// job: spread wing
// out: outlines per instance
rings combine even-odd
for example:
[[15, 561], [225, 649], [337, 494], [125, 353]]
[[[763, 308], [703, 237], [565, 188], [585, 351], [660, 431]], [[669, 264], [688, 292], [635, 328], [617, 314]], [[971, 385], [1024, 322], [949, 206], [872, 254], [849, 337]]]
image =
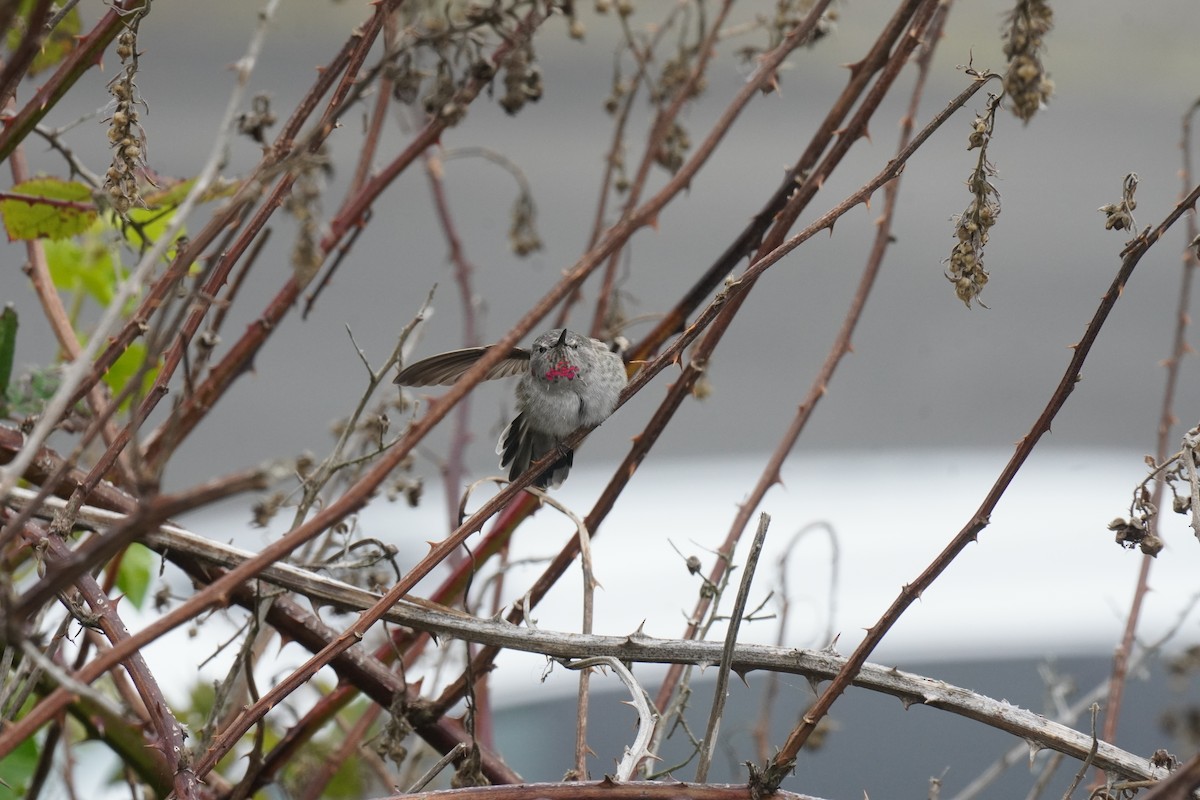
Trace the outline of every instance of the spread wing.
[[[450, 351], [427, 358], [409, 365], [398, 374], [393, 383], [406, 386], [452, 385], [481, 358], [490, 350], [491, 346]], [[486, 381], [520, 374], [528, 370], [530, 352], [514, 346], [506, 358], [497, 363], [485, 376]]]

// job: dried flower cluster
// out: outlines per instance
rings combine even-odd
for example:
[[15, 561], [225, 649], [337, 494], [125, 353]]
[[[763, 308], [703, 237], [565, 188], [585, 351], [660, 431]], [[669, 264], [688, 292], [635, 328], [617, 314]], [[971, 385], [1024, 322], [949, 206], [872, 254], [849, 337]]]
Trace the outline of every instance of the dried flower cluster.
[[1163, 542], [1150, 525], [1151, 517], [1157, 512], [1147, 493], [1139, 504], [1145, 511], [1128, 519], [1117, 517], [1108, 526], [1108, 530], [1115, 532], [1115, 542], [1127, 549], [1139, 548], [1144, 555], [1157, 556], [1163, 548]]
[[969, 307], [978, 297], [990, 277], [983, 264], [984, 247], [987, 243], [989, 230], [995, 223], [1000, 211], [999, 193], [989, 180], [996, 170], [987, 158], [987, 147], [990, 141], [1000, 97], [989, 94], [986, 111], [974, 119], [968, 141], [968, 151], [978, 148], [979, 154], [976, 166], [967, 181], [972, 198], [965, 210], [956, 217], [954, 233], [958, 240], [949, 257], [945, 276], [954, 284], [956, 296]]
[[1183, 437], [1181, 449], [1159, 466], [1151, 456], [1146, 456], [1146, 462], [1151, 471], [1147, 478], [1135, 489], [1129, 518], [1120, 517], [1113, 520], [1107, 528], [1114, 532], [1117, 543], [1129, 549], [1138, 548], [1147, 555], [1155, 556], [1163, 549], [1163, 541], [1155, 532], [1155, 520], [1159, 509], [1152, 501], [1148, 486], [1151, 480], [1161, 480], [1172, 492], [1172, 510], [1180, 514], [1190, 514], [1193, 530], [1200, 541], [1200, 425], [1188, 431]]
[[240, 114], [237, 121], [237, 129], [240, 134], [248, 136], [260, 145], [267, 146], [266, 131], [277, 122], [277, 117], [271, 109], [270, 96], [260, 93], [253, 98], [251, 111]]
[[[737, 52], [738, 57], [748, 65], [754, 65], [763, 54], [779, 46], [790, 33], [803, 22], [811, 10], [814, 0], [776, 0], [773, 16], [762, 15], [759, 22], [766, 30], [768, 37], [765, 45], [752, 44], [740, 48]], [[810, 48], [836, 30], [839, 13], [832, 5], [822, 14], [804, 45]], [[778, 69], [771, 79], [763, 84], [762, 91], [765, 95], [778, 90], [780, 74]]]
[[509, 236], [510, 246], [513, 253], [521, 257], [527, 256], [541, 249], [543, 244], [536, 230], [536, 210], [532, 195], [523, 188], [513, 204]]
[[698, 50], [696, 46], [681, 43], [676, 53], [665, 62], [656, 85], [651, 90], [649, 96], [652, 103], [657, 105], [670, 100], [680, 91], [687, 88], [688, 92], [688, 99], [697, 99], [707, 87], [707, 78], [702, 75], [692, 82], [692, 65]]
[[1105, 230], [1132, 230], [1136, 225], [1132, 212], [1137, 206], [1134, 196], [1139, 180], [1137, 173], [1129, 173], [1125, 178], [1123, 183], [1122, 200], [1115, 204], [1107, 204], [1097, 209], [1106, 215]]
[[1053, 26], [1053, 12], [1046, 0], [1018, 0], [1009, 18], [1005, 38], [1004, 52], [1008, 59], [1008, 67], [1004, 80], [1004, 89], [1009, 98], [1011, 111], [1022, 120], [1028, 122], [1053, 94], [1054, 84], [1046, 72], [1042, 61], [1043, 39]]
[[298, 225], [297, 236], [292, 251], [291, 259], [294, 276], [299, 285], [306, 286], [318, 272], [324, 259], [319, 247], [320, 233], [320, 200], [322, 188], [321, 176], [329, 169], [328, 155], [324, 151], [308, 155], [295, 166], [297, 174], [290, 193], [284, 204], [284, 210], [294, 218]]
[[[418, 103], [429, 116], [441, 119], [452, 126], [465, 117], [466, 109], [454, 99], [459, 89], [470, 79], [490, 80], [497, 70], [486, 54], [491, 43], [513, 39], [512, 27], [521, 16], [521, 7], [532, 5], [532, 0], [509, 0], [505, 2], [438, 2], [434, 0], [414, 0], [399, 7], [404, 21], [403, 35], [396, 44], [387, 76], [392, 83], [393, 97], [407, 105]], [[503, 94], [498, 102], [510, 114], [516, 114], [529, 102], [540, 99], [543, 89], [542, 75], [532, 48], [527, 44], [514, 50], [504, 62]], [[569, 14], [569, 36], [583, 38], [583, 26]]]
[[[774, 15], [767, 27], [770, 37], [768, 49], [772, 49], [780, 44], [792, 30], [802, 23], [810, 11], [814, 0], [776, 0]], [[811, 36], [806, 45], [811, 46], [837, 29], [838, 10], [832, 5], [821, 16]]]
[[655, 154], [655, 162], [673, 174], [683, 165], [687, 153], [691, 147], [691, 141], [685, 128], [677, 122], [672, 122]]
[[138, 106], [144, 106], [134, 82], [138, 68], [137, 35], [140, 14], [134, 14], [117, 39], [116, 52], [123, 68], [107, 86], [117, 105], [109, 120], [108, 138], [113, 150], [113, 160], [105, 175], [103, 188], [116, 211], [124, 217], [133, 206], [141, 202], [138, 186], [138, 176], [144, 167], [146, 150], [145, 133], [139, 122]]
[[536, 102], [541, 99], [544, 89], [541, 70], [535, 63], [532, 47], [526, 46], [515, 50], [505, 63], [505, 75], [503, 81], [505, 91], [500, 101], [500, 105], [509, 115], [515, 115], [529, 102]]

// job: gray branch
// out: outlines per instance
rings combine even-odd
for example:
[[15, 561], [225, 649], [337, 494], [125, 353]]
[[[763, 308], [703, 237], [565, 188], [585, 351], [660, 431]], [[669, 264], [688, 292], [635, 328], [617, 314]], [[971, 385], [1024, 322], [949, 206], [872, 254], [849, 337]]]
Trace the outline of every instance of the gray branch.
[[[383, 616], [389, 622], [450, 638], [569, 660], [606, 656], [629, 662], [712, 666], [721, 662], [723, 643], [653, 638], [638, 631], [626, 636], [589, 635], [519, 627], [500, 619], [482, 619], [422, 600], [410, 599], [398, 603]], [[1081, 761], [1090, 757], [1093, 737], [1004, 701], [996, 700], [938, 680], [867, 663], [854, 681], [855, 686], [897, 697], [906, 706], [923, 705], [956, 714], [1022, 738], [1033, 750], [1050, 749]], [[730, 667], [739, 674], [761, 670], [800, 675], [814, 681], [831, 680], [847, 661], [837, 653], [752, 644], [737, 644]], [[304, 596], [314, 603], [347, 612], [358, 612], [377, 603], [378, 594], [286, 564], [277, 563], [263, 570], [257, 578]], [[146, 535], [142, 541], [158, 551], [183, 553], [229, 569], [254, 556], [248, 551], [220, 543], [169, 524]], [[1151, 766], [1148, 760], [1101, 741], [1091, 761], [1097, 767], [1135, 780], [1159, 780], [1167, 775], [1166, 770]], [[79, 520], [103, 527], [125, 519], [123, 515], [85, 505], [80, 511]], [[9, 500], [29, 502], [34, 494], [15, 487]], [[63, 501], [49, 497], [43, 502], [50, 507]]]

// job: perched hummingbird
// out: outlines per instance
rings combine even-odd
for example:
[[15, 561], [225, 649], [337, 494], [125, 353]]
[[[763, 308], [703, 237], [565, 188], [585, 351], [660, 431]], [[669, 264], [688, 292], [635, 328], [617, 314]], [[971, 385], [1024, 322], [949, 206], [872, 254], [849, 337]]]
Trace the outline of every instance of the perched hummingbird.
[[[538, 488], [558, 487], [566, 477], [573, 462], [573, 452], [562, 445], [562, 440], [579, 427], [597, 425], [610, 416], [627, 381], [625, 366], [620, 356], [603, 342], [563, 328], [544, 333], [535, 340], [531, 350], [515, 347], [484, 376], [489, 380], [521, 374], [516, 393], [518, 414], [501, 433], [496, 451], [501, 457], [500, 468], [508, 468], [509, 481], [514, 480], [535, 461], [555, 449], [561, 456], [533, 481]], [[451, 385], [490, 350], [489, 346], [462, 349], [439, 354], [412, 364], [401, 371], [393, 382], [406, 386]]]

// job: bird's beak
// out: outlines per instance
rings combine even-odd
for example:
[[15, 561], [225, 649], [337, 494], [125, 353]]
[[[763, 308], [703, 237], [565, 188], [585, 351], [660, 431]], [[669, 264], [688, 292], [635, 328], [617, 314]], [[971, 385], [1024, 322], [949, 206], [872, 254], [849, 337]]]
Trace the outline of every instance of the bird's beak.
[[566, 343], [566, 339], [567, 329], [565, 328], [561, 332], [560, 337], [555, 346], [558, 347], [564, 346]]

